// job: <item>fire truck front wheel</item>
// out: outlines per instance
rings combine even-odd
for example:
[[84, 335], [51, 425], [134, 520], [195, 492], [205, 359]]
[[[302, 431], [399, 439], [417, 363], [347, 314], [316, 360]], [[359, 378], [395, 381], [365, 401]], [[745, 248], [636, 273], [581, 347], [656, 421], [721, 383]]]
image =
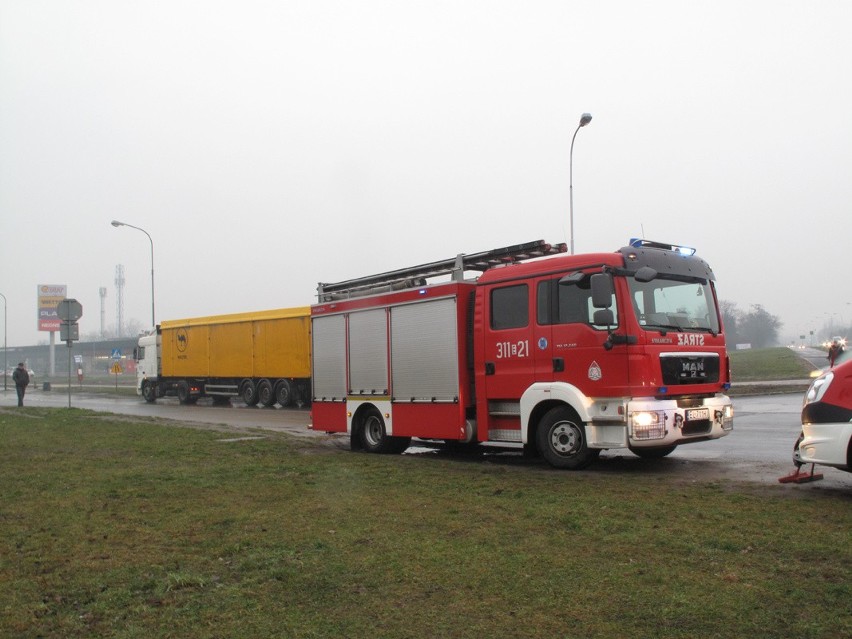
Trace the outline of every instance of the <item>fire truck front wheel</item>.
[[584, 425], [575, 412], [566, 406], [558, 406], [548, 411], [541, 420], [536, 433], [536, 441], [538, 449], [543, 458], [553, 467], [563, 469], [576, 470], [584, 468], [594, 461], [600, 454], [600, 449], [592, 449], [588, 447]]
[[365, 410], [361, 420], [360, 437], [363, 449], [372, 453], [401, 453], [410, 445], [410, 438], [392, 437], [387, 435], [384, 419], [378, 409], [373, 407]]

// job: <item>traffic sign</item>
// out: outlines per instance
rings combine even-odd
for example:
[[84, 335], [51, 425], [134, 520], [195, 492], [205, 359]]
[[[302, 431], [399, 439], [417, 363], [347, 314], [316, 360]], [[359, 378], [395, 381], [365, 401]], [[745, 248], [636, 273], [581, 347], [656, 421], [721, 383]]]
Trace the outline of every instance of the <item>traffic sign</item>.
[[122, 368], [120, 363], [116, 362], [111, 366], [110, 372], [117, 375], [123, 373]]
[[70, 347], [70, 342], [79, 340], [79, 325], [75, 322], [62, 322], [60, 325], [60, 339], [67, 342]]
[[111, 358], [114, 360], [120, 360], [122, 356], [121, 351], [121, 350], [117, 348], [113, 348], [111, 352]]
[[57, 304], [57, 314], [60, 319], [66, 322], [76, 322], [82, 315], [82, 305], [75, 299], [64, 299]]

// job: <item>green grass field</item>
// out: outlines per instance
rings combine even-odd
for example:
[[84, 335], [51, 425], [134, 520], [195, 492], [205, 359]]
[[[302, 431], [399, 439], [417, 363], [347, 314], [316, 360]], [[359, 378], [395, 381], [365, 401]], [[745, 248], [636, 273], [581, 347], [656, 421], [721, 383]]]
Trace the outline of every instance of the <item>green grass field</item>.
[[0, 409], [0, 637], [79, 637], [266, 637], [437, 638], [535, 637], [832, 638], [851, 635], [850, 594], [852, 509], [849, 495], [815, 490], [805, 494], [742, 484], [702, 483], [649, 470], [627, 474], [554, 472], [540, 462], [413, 456], [380, 456], [351, 453], [323, 440], [302, 440], [264, 431], [261, 439], [233, 439], [234, 434], [71, 409]]
[[729, 351], [732, 377], [735, 382], [808, 379], [813, 369], [809, 364], [794, 351], [786, 347], [771, 348], [734, 351]]

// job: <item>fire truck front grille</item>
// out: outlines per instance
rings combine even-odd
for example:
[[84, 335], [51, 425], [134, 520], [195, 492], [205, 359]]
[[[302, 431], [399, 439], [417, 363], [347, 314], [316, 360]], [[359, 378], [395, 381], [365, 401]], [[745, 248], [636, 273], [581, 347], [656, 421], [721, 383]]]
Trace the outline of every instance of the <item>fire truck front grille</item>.
[[660, 358], [663, 382], [666, 386], [693, 384], [716, 383], [719, 379], [719, 356], [715, 355], [664, 355]]

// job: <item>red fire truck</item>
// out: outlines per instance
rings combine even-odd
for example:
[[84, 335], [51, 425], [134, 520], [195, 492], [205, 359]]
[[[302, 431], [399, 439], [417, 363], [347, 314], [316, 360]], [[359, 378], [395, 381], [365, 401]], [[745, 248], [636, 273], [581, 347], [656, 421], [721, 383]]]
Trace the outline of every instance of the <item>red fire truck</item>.
[[[352, 448], [379, 453], [404, 451], [413, 438], [476, 445], [485, 442], [516, 442], [557, 468], [580, 469], [594, 461], [603, 449], [626, 447], [641, 457], [663, 457], [679, 445], [723, 437], [733, 429], [729, 365], [711, 268], [691, 248], [633, 239], [629, 245], [613, 253], [565, 255], [565, 246], [537, 241], [333, 284], [319, 283], [317, 304], [312, 307], [313, 430], [350, 434]], [[480, 272], [478, 278], [465, 279], [470, 272]]]

